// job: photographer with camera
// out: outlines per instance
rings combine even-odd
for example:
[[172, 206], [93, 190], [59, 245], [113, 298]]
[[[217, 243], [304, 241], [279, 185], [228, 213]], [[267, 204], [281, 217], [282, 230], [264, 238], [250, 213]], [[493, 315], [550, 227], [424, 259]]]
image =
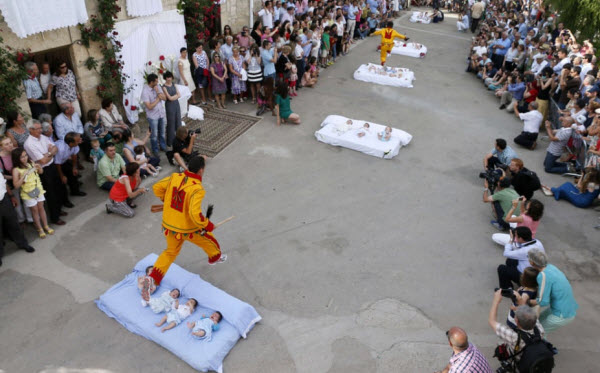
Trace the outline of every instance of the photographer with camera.
[[[519, 197], [516, 191], [510, 188], [510, 179], [505, 177], [500, 177], [496, 179], [490, 179], [486, 176], [484, 183], [483, 202], [492, 204], [492, 209], [497, 219], [489, 222], [500, 231], [504, 231], [510, 228], [510, 224], [506, 221], [509, 210], [511, 211], [512, 201], [519, 198]], [[520, 209], [517, 207], [514, 212], [517, 216], [520, 212]], [[497, 182], [496, 184], [491, 186], [489, 180]], [[496, 189], [490, 196], [490, 189]]]
[[518, 157], [515, 151], [509, 146], [507, 144], [506, 140], [499, 138], [495, 140], [495, 146], [493, 150], [485, 156], [483, 161], [483, 165], [486, 170], [493, 170], [497, 167], [506, 168], [513, 158], [517, 158]]
[[521, 275], [526, 268], [530, 266], [528, 256], [529, 250], [534, 249], [544, 252], [544, 248], [542, 244], [539, 240], [533, 238], [531, 230], [525, 226], [520, 226], [510, 230], [510, 242], [505, 245], [503, 256], [507, 258], [505, 264], [499, 265], [497, 270], [500, 288], [504, 289], [513, 288], [513, 282], [520, 285], [520, 279]]
[[193, 131], [189, 130], [185, 127], [182, 126], [177, 129], [175, 138], [173, 141], [173, 148], [172, 152], [168, 152], [167, 155], [170, 164], [174, 165], [174, 161], [180, 168], [181, 172], [187, 169], [187, 164], [193, 157], [199, 155], [193, 149], [195, 141], [198, 135], [201, 132], [199, 128]]
[[510, 173], [511, 183], [518, 195], [524, 196], [526, 200], [530, 200], [536, 190], [540, 189], [541, 183], [536, 173], [525, 168], [522, 160], [518, 158], [513, 158], [510, 163], [508, 169]]
[[538, 111], [538, 104], [534, 102], [529, 103], [527, 112], [521, 113], [518, 106], [518, 102], [514, 102], [513, 105], [514, 112], [517, 117], [524, 122], [523, 129], [520, 135], [514, 138], [515, 143], [531, 150], [534, 150], [537, 144], [536, 142], [541, 124], [543, 120], [543, 116], [541, 112]]
[[448, 339], [448, 343], [452, 349], [453, 353], [448, 364], [443, 370], [434, 373], [492, 373], [492, 370], [484, 355], [478, 350], [476, 346], [468, 342], [468, 337], [465, 331], [458, 327], [452, 327], [445, 333]]
[[501, 363], [501, 367], [496, 371], [500, 373], [509, 372], [537, 372], [550, 373], [554, 365], [554, 353], [552, 345], [544, 340], [544, 329], [538, 321], [535, 309], [525, 305], [517, 306], [514, 318], [517, 329], [513, 329], [497, 321], [498, 308], [503, 297], [519, 299], [520, 295], [511, 289], [497, 289], [490, 310], [488, 322], [498, 337], [506, 343], [496, 348], [495, 356]]

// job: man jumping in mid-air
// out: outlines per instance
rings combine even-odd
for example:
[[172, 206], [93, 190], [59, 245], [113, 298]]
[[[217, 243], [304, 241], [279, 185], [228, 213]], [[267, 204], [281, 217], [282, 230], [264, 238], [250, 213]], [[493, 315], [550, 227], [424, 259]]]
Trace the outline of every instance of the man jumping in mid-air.
[[384, 66], [387, 56], [391, 51], [394, 45], [394, 38], [398, 38], [406, 41], [410, 39], [409, 38], [399, 33], [393, 29], [393, 21], [388, 21], [385, 28], [381, 29], [372, 33], [370, 36], [380, 35], [381, 37], [380, 55], [381, 65]]

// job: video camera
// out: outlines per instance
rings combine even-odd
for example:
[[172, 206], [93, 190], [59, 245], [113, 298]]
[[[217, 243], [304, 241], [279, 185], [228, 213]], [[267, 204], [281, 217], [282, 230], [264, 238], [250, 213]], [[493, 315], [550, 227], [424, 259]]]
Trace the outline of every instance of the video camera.
[[481, 178], [487, 180], [488, 184], [488, 190], [489, 188], [491, 194], [493, 194], [497, 185], [498, 181], [502, 178], [503, 174], [503, 170], [499, 168], [498, 168], [491, 170], [487, 170], [479, 174], [479, 178]]

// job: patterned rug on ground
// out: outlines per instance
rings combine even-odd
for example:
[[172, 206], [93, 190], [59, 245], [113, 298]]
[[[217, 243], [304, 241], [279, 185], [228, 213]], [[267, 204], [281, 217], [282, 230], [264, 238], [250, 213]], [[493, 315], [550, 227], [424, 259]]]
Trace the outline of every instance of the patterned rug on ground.
[[197, 137], [194, 148], [198, 152], [211, 158], [217, 155], [238, 137], [262, 118], [215, 108], [209, 105], [201, 105], [204, 112], [204, 121], [194, 120], [186, 117], [183, 120], [188, 128], [192, 130], [200, 128], [202, 133]]

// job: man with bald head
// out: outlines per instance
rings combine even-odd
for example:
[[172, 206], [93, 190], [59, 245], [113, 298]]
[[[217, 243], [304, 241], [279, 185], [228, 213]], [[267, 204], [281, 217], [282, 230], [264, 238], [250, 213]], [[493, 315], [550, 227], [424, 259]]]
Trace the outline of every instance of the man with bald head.
[[458, 327], [451, 327], [446, 333], [448, 338], [448, 342], [453, 351], [453, 355], [451, 357], [448, 365], [441, 371], [435, 373], [492, 373], [492, 369], [483, 354], [472, 344], [468, 342], [468, 337], [465, 331]]

